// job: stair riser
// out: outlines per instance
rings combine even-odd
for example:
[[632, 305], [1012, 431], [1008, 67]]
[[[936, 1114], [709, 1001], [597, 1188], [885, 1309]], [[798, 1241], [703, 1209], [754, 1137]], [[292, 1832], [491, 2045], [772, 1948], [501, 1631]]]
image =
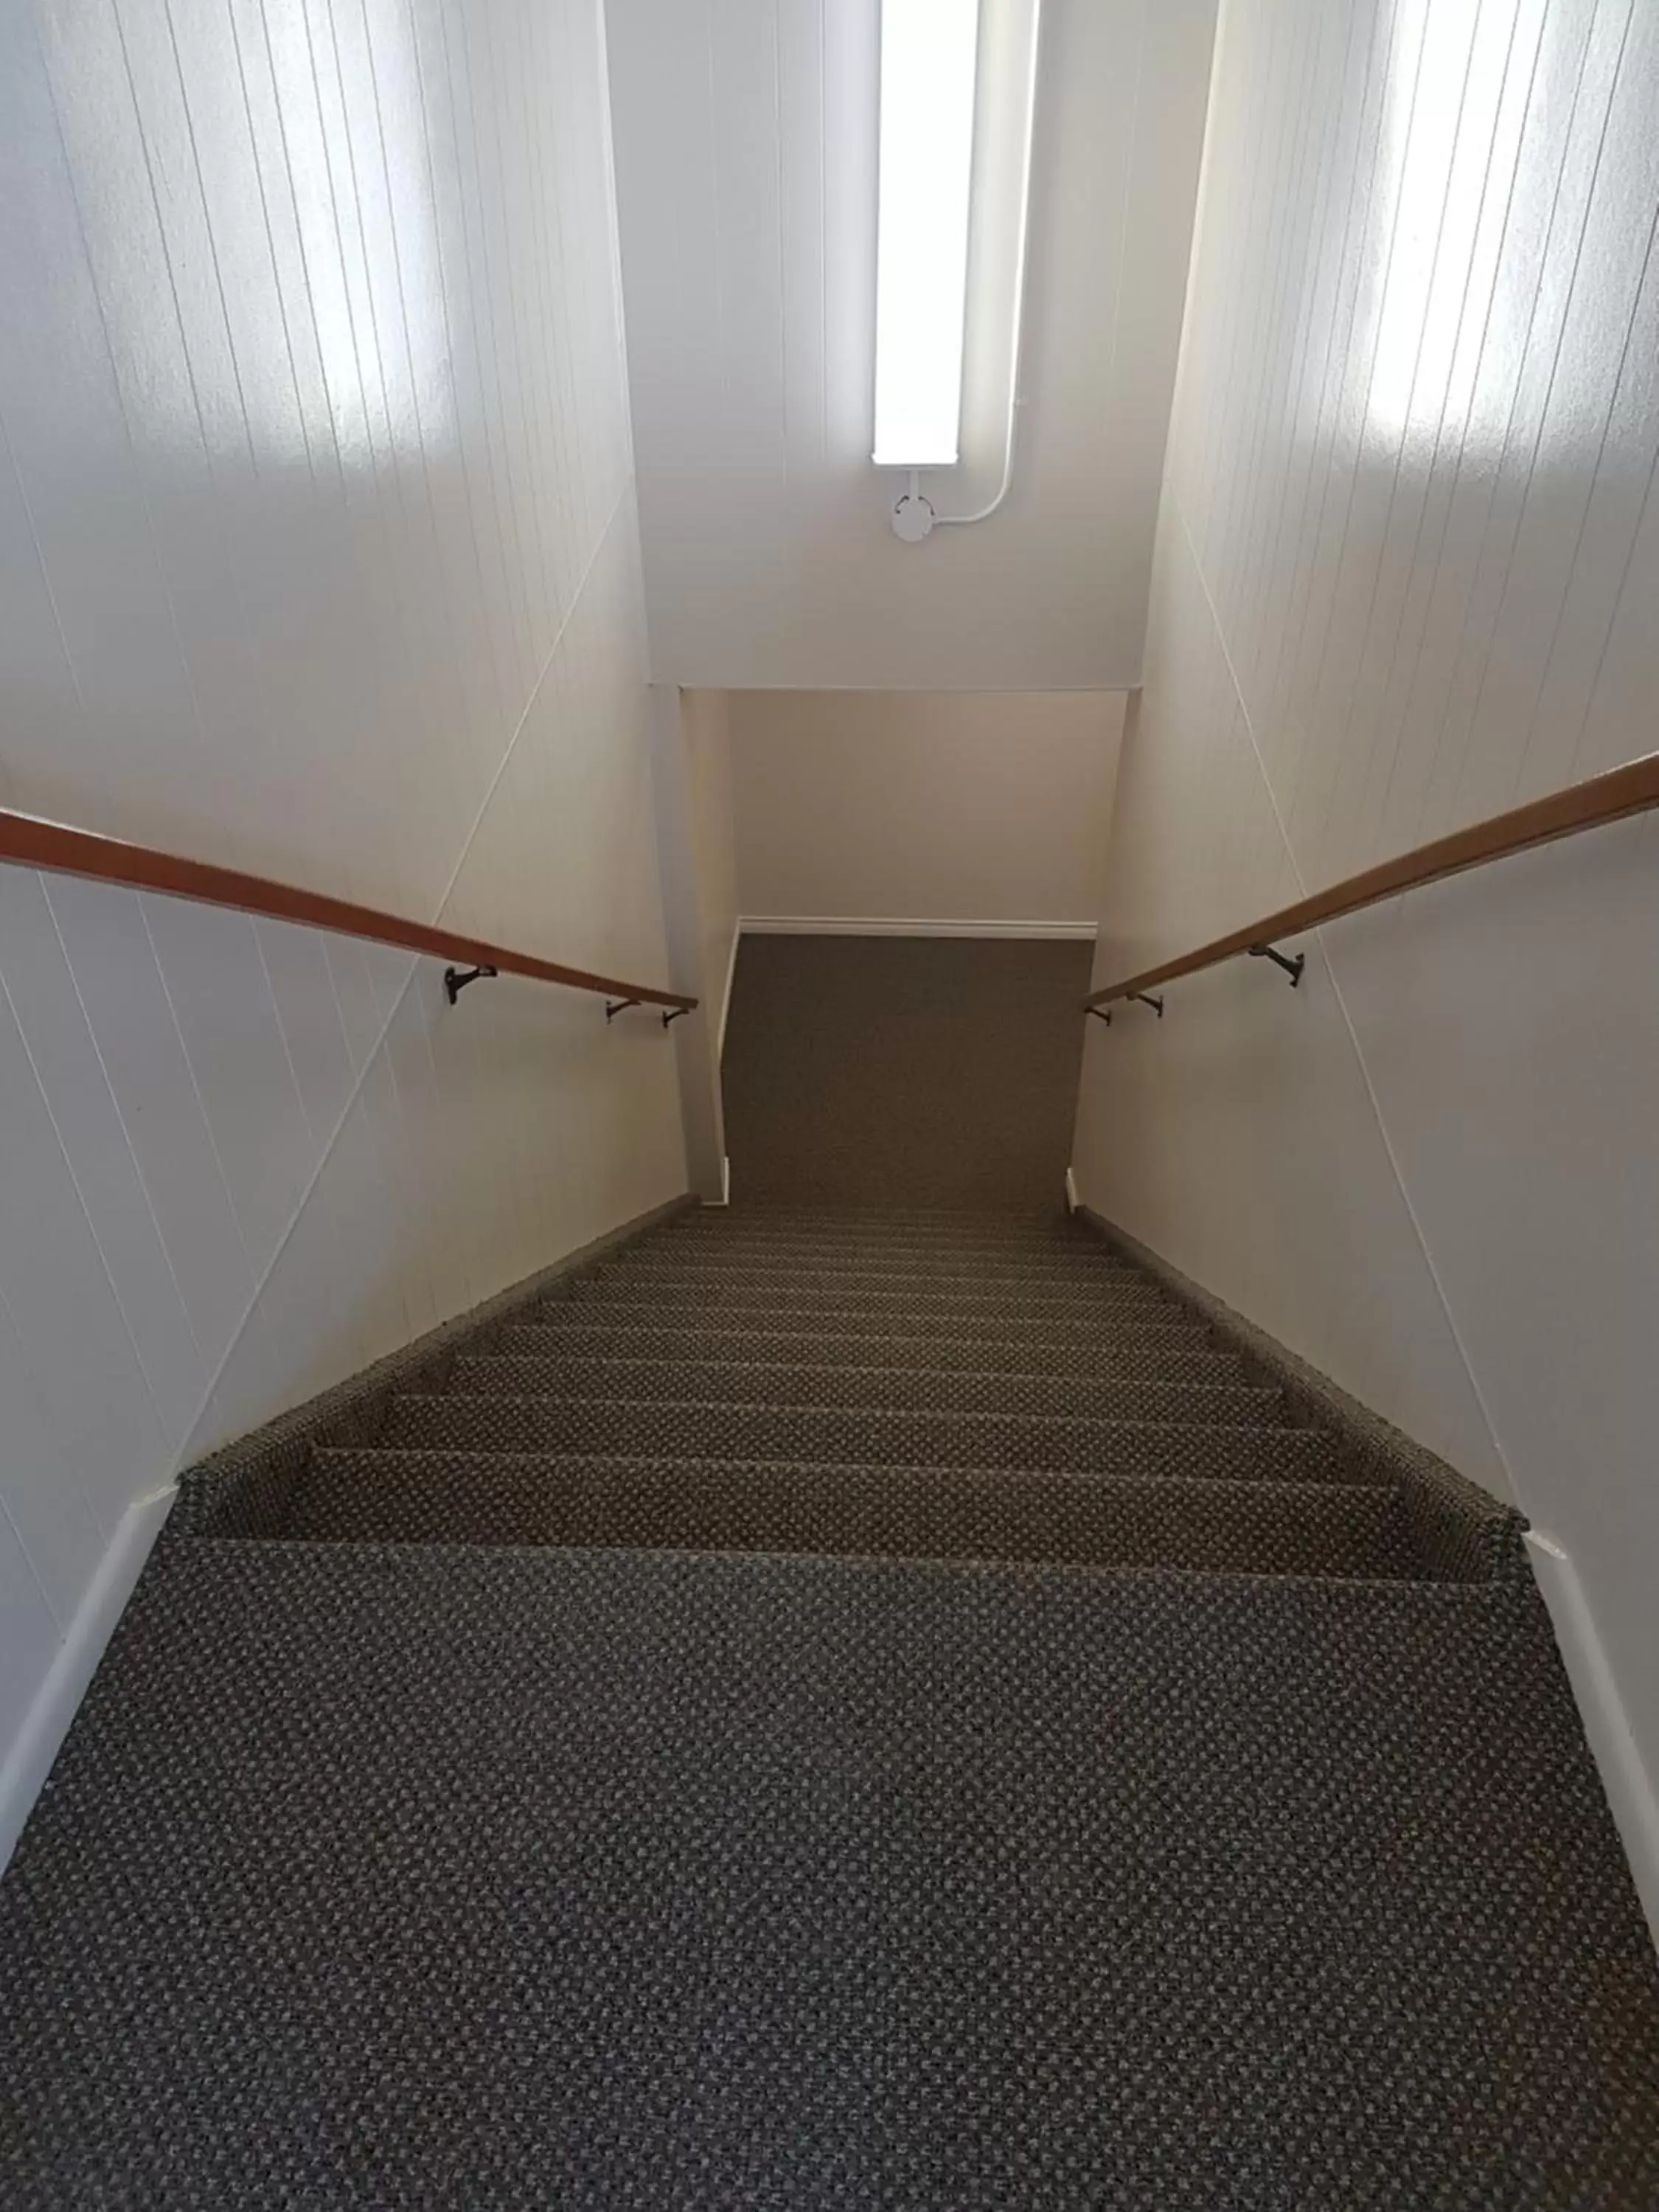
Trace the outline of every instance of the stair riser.
[[1033, 1283], [1079, 1290], [1134, 1285], [1158, 1289], [1141, 1272], [1107, 1258], [1087, 1255], [1026, 1262], [950, 1253], [935, 1256], [908, 1250], [888, 1257], [860, 1249], [840, 1255], [798, 1253], [737, 1253], [722, 1249], [698, 1255], [677, 1247], [657, 1253], [632, 1254], [605, 1264], [591, 1279], [609, 1281], [693, 1278], [719, 1281], [752, 1279], [769, 1283], [810, 1272], [814, 1279], [833, 1283], [847, 1279], [902, 1286], [910, 1280], [949, 1286], [958, 1283], [1017, 1290]]
[[388, 1447], [526, 1452], [567, 1451], [609, 1455], [834, 1461], [902, 1466], [945, 1466], [1227, 1479], [1341, 1480], [1342, 1462], [1328, 1438], [1308, 1430], [1070, 1421], [1018, 1416], [850, 1412], [817, 1407], [763, 1407], [708, 1403], [587, 1403], [554, 1398], [450, 1395], [394, 1399], [380, 1442]]
[[674, 1240], [720, 1244], [792, 1244], [817, 1250], [849, 1245], [869, 1247], [908, 1243], [954, 1245], [965, 1249], [1064, 1249], [1086, 1246], [1109, 1250], [1103, 1240], [1065, 1215], [1048, 1224], [1013, 1218], [1002, 1222], [994, 1217], [884, 1214], [869, 1219], [840, 1213], [809, 1218], [768, 1212], [692, 1212], [653, 1233], [652, 1242]]
[[1204, 1325], [1170, 1307], [1130, 1306], [1077, 1316], [1071, 1313], [1005, 1314], [959, 1307], [939, 1312], [902, 1304], [896, 1311], [855, 1306], [816, 1308], [763, 1302], [726, 1305], [684, 1298], [670, 1300], [556, 1297], [528, 1310], [534, 1318], [520, 1326], [651, 1329], [704, 1333], [743, 1340], [768, 1331], [815, 1340], [839, 1336], [867, 1340], [873, 1332], [890, 1328], [896, 1337], [911, 1339], [936, 1331], [941, 1341], [980, 1342], [999, 1353], [1028, 1344], [1109, 1353], [1115, 1346], [1183, 1345], [1207, 1348], [1212, 1341]]
[[1127, 1267], [1133, 1264], [1100, 1238], [1082, 1234], [1044, 1236], [1039, 1233], [987, 1238], [965, 1236], [889, 1234], [883, 1236], [751, 1234], [748, 1232], [682, 1230], [676, 1227], [648, 1236], [629, 1249], [637, 1255], [678, 1251], [698, 1255], [728, 1254], [741, 1257], [797, 1257], [805, 1261], [868, 1255], [876, 1262], [912, 1255], [922, 1260], [952, 1259], [1020, 1267], [1051, 1261], [1065, 1263], [1097, 1260]]
[[684, 1400], [689, 1388], [709, 1400], [728, 1404], [817, 1406], [1168, 1422], [1194, 1421], [1213, 1425], [1272, 1425], [1284, 1420], [1283, 1397], [1273, 1389], [965, 1374], [928, 1375], [897, 1370], [727, 1364], [690, 1367], [671, 1362], [598, 1362], [507, 1355], [465, 1357], [455, 1362], [447, 1388], [462, 1395], [547, 1395], [587, 1401]]
[[539, 1324], [507, 1325], [497, 1332], [489, 1349], [504, 1355], [547, 1358], [589, 1357], [680, 1364], [694, 1370], [707, 1363], [788, 1366], [881, 1367], [921, 1372], [981, 1374], [988, 1370], [1012, 1376], [1139, 1380], [1225, 1385], [1243, 1381], [1243, 1364], [1185, 1322], [1120, 1326], [1107, 1338], [1093, 1335], [1073, 1343], [994, 1339], [836, 1334], [812, 1324], [763, 1334], [750, 1328], [688, 1321], [682, 1326], [654, 1327], [644, 1317], [635, 1325], [587, 1327], [573, 1321], [556, 1325], [550, 1319]]
[[623, 1301], [652, 1310], [750, 1310], [914, 1314], [929, 1322], [959, 1314], [978, 1316], [998, 1325], [1051, 1316], [1081, 1322], [1119, 1314], [1153, 1318], [1178, 1315], [1181, 1310], [1160, 1291], [1139, 1281], [1055, 1289], [1042, 1285], [977, 1288], [969, 1282], [941, 1285], [922, 1280], [899, 1289], [872, 1279], [845, 1278], [829, 1283], [793, 1275], [720, 1280], [695, 1273], [678, 1277], [641, 1278], [630, 1285], [604, 1274], [573, 1284], [545, 1302], [559, 1307]]
[[454, 1455], [350, 1452], [320, 1455], [288, 1533], [300, 1540], [618, 1547], [1044, 1563], [1121, 1569], [1170, 1568], [1206, 1572], [1391, 1577], [1410, 1571], [1392, 1525], [1393, 1494], [1384, 1489], [1325, 1490], [1316, 1486], [945, 1474], [902, 1470], [611, 1461], [575, 1465]]

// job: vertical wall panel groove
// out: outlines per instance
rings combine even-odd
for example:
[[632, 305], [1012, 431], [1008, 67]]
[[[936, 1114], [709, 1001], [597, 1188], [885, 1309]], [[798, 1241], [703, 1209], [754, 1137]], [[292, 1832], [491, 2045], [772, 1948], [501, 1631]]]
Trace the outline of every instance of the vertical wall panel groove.
[[[0, 234], [0, 790], [7, 804], [259, 870], [616, 973], [665, 969], [601, 45], [592, 0], [507, 0], [483, 13], [457, 0], [174, 0], [160, 10], [107, 0], [67, 10], [40, 1], [0, 12], [0, 161], [15, 218]], [[8, 1849], [68, 1710], [42, 1686], [123, 1516], [192, 1456], [684, 1187], [672, 1046], [653, 1024], [611, 1033], [590, 999], [507, 980], [447, 1006], [436, 963], [283, 925], [0, 870], [0, 1379], [10, 1423], [0, 1498], [0, 1852]]]
[[[1659, 15], [1629, 0], [1486, 0], [1467, 9], [1402, 0], [1229, 0], [1224, 9], [1148, 628], [1146, 689], [1124, 743], [1097, 971], [1103, 981], [1175, 955], [1369, 863], [1655, 748], [1659, 679]], [[1528, 854], [1338, 924], [1308, 942], [1308, 973], [1294, 994], [1248, 962], [1170, 987], [1165, 1021], [1090, 1036], [1074, 1164], [1084, 1196], [1534, 1516], [1574, 1559], [1650, 1773], [1659, 1773], [1659, 1631], [1649, 1591], [1659, 1529], [1651, 1443], [1659, 1413], [1646, 1320], [1659, 1306], [1659, 1192], [1650, 1130], [1659, 1073], [1659, 823], [1638, 820]], [[1294, 205], [1310, 167], [1316, 205]]]

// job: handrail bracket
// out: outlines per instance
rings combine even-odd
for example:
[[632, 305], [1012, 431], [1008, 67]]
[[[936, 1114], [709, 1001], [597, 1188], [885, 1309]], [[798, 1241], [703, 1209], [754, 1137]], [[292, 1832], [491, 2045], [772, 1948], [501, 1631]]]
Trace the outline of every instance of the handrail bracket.
[[1305, 972], [1307, 954], [1286, 955], [1273, 940], [1302, 937], [1334, 921], [1516, 853], [1659, 809], [1659, 752], [1655, 752], [1413, 848], [1243, 925], [1176, 958], [1169, 959], [1090, 993], [1085, 1005], [1115, 1002], [1245, 954], [1271, 960], [1296, 988]]
[[443, 978], [444, 988], [448, 1002], [452, 1006], [456, 1003], [461, 991], [477, 980], [495, 978], [499, 972], [495, 966], [480, 964], [466, 969], [459, 969], [452, 965], [445, 969]]
[[1267, 957], [1288, 975], [1291, 988], [1296, 988], [1301, 980], [1306, 963], [1306, 954], [1299, 952], [1291, 957], [1285, 956], [1272, 945], [1263, 943], [1251, 945], [1248, 949], [1249, 957]]
[[691, 997], [572, 967], [483, 939], [285, 883], [69, 826], [0, 806], [0, 863], [95, 881], [348, 937], [452, 964], [442, 975], [450, 1006], [472, 981], [510, 975], [603, 997], [618, 994], [629, 1003], [690, 1010], [697, 1002]]
[[[641, 1006], [645, 1001], [629, 997], [625, 997], [616, 1000], [606, 1000], [605, 1009], [607, 1025], [621, 1012]], [[662, 1013], [660, 1018], [665, 1030], [690, 1010], [685, 1006], [678, 1006]]]
[[1127, 994], [1130, 999], [1150, 1006], [1154, 1010], [1160, 1021], [1164, 1013], [1164, 1001], [1163, 997], [1142, 992], [1133, 992]]

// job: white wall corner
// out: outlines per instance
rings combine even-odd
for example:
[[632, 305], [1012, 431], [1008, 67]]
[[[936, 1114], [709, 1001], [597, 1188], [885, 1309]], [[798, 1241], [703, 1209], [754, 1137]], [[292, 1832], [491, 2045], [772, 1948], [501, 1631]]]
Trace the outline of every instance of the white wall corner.
[[716, 1046], [716, 1063], [722, 1063], [737, 961], [744, 928], [742, 918], [738, 916], [733, 921], [721, 995]]
[[129, 1504], [70, 1621], [68, 1631], [0, 1770], [0, 1869], [7, 1863], [178, 1492], [170, 1485]]
[[1552, 1617], [1568, 1676], [1650, 1928], [1659, 1946], [1659, 1798], [1627, 1718], [1610, 1662], [1598, 1632], [1580, 1579], [1568, 1553], [1554, 1538], [1534, 1528], [1525, 1537], [1536, 1576]]
[[1065, 1194], [1068, 1213], [1075, 1213], [1079, 1205], [1079, 1194], [1073, 1168], [1068, 1164], [1065, 1176]]

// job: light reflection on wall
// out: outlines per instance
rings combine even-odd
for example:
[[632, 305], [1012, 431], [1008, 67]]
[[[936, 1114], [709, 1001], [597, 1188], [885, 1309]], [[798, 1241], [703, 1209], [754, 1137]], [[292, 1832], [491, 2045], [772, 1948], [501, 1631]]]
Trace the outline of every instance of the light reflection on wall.
[[1480, 4], [1436, 5], [1432, 0], [1402, 0], [1377, 35], [1390, 40], [1366, 264], [1362, 273], [1359, 360], [1371, 362], [1363, 432], [1366, 447], [1409, 455], [1414, 445], [1435, 439], [1445, 420], [1468, 418], [1466, 442], [1502, 442], [1507, 419], [1481, 420], [1480, 391], [1513, 391], [1518, 350], [1523, 349], [1528, 327], [1504, 285], [1503, 263], [1522, 138], [1545, 16], [1544, 0], [1480, 0]]
[[280, 112], [324, 378], [345, 465], [357, 459], [360, 439], [380, 431], [399, 453], [452, 434], [446, 420], [434, 420], [437, 395], [447, 393], [447, 349], [432, 206], [428, 196], [420, 79], [405, 15], [376, 9], [374, 41], [364, 12], [346, 0], [337, 9], [276, 0], [260, 11]]
[[[225, 11], [178, 0], [172, 19], [120, 16], [118, 46], [96, 10], [67, 11], [53, 24], [61, 101], [108, 76], [112, 58], [125, 64], [191, 370], [148, 380], [130, 423], [134, 436], [156, 449], [204, 435], [211, 451], [245, 441], [258, 465], [305, 466], [307, 458], [307, 392], [319, 378], [341, 465], [349, 471], [454, 441], [446, 328], [418, 69], [409, 11], [362, 0], [234, 0]], [[143, 217], [129, 198], [112, 191], [101, 204], [84, 189], [101, 156], [81, 141], [83, 217], [113, 234], [92, 244], [101, 268], [119, 263], [125, 230]], [[173, 304], [106, 282], [104, 300], [115, 348], [145, 356], [148, 322]]]

